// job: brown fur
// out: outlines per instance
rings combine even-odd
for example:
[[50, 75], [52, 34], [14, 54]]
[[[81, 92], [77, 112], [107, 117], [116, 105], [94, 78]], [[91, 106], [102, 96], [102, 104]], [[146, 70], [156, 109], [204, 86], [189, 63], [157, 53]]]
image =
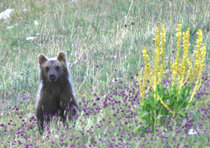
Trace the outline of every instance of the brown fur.
[[64, 52], [60, 52], [57, 57], [57, 59], [49, 59], [49, 60], [42, 54], [38, 55], [39, 62], [40, 78], [41, 82], [39, 88], [38, 99], [36, 105], [36, 115], [38, 123], [39, 131], [43, 131], [43, 126], [44, 122], [45, 122], [49, 123], [51, 116], [57, 114], [63, 119], [63, 122], [65, 122], [67, 116], [72, 117], [70, 116], [75, 115], [77, 110], [78, 106], [74, 92], [73, 85], [69, 78], [70, 77], [70, 73], [68, 69], [66, 60], [66, 56]]

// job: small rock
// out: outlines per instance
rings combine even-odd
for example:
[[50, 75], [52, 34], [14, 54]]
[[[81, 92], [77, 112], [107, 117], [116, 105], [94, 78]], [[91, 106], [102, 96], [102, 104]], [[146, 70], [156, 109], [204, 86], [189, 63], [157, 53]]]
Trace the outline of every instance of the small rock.
[[7, 29], [11, 29], [18, 25], [19, 24], [13, 24], [15, 25], [8, 26]]
[[26, 40], [32, 40], [36, 39], [36, 37], [27, 37]]
[[0, 13], [0, 19], [2, 20], [6, 20], [10, 17], [11, 13], [15, 10], [13, 9], [8, 9]]

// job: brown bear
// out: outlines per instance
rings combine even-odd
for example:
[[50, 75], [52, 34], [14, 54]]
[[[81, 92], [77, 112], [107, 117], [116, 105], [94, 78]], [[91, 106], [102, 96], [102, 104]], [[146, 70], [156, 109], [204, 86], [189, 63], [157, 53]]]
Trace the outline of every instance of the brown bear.
[[57, 58], [58, 59], [54, 58], [49, 59], [42, 54], [38, 55], [39, 64], [40, 84], [38, 90], [38, 95], [36, 105], [36, 115], [39, 129], [40, 133], [42, 133], [44, 129], [44, 122], [49, 123], [50, 119], [53, 115], [59, 115], [63, 121], [65, 123], [67, 116], [69, 119], [73, 116], [77, 114], [78, 108], [75, 92], [67, 62], [66, 58], [66, 54], [63, 52], [59, 52]]

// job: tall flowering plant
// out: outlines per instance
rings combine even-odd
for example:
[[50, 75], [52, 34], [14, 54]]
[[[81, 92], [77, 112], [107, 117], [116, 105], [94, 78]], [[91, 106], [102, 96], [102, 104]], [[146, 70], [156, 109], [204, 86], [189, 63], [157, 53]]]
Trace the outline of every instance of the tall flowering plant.
[[[183, 33], [183, 38], [182, 35], [181, 28], [181, 24], [178, 24], [177, 33], [177, 47], [175, 60], [170, 62], [169, 66], [170, 68], [170, 74], [167, 79], [166, 75], [167, 70], [164, 62], [165, 32], [165, 28], [162, 24], [161, 29], [157, 26], [157, 32], [154, 39], [155, 41], [155, 48], [154, 67], [152, 67], [149, 61], [149, 58], [146, 47], [144, 48], [143, 53], [144, 60], [145, 66], [143, 71], [139, 71], [139, 76], [140, 98], [141, 96], [140, 103], [141, 107], [140, 116], [140, 120], [148, 121], [149, 125], [153, 125], [157, 124], [157, 119], [170, 115], [178, 117], [183, 114], [182, 109], [184, 108], [188, 108], [191, 103], [196, 92], [200, 86], [201, 82], [201, 75], [203, 70], [204, 58], [205, 60], [206, 46], [202, 42], [202, 30], [197, 30], [198, 37], [196, 47], [194, 54], [189, 55], [188, 48], [189, 50], [189, 45], [190, 29]], [[183, 54], [181, 59], [180, 57], [181, 45], [181, 41], [183, 41], [182, 45], [183, 47]], [[191, 83], [195, 82], [194, 87]]]

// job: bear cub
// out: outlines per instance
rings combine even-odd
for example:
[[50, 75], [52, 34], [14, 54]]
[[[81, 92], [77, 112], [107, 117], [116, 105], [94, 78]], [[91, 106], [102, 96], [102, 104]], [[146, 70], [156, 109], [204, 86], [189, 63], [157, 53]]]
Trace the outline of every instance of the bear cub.
[[38, 126], [40, 133], [42, 133], [44, 129], [44, 122], [49, 123], [50, 119], [53, 115], [57, 115], [61, 117], [62, 120], [65, 124], [67, 116], [69, 119], [73, 116], [77, 114], [78, 108], [75, 92], [67, 62], [66, 58], [66, 54], [63, 52], [59, 52], [57, 58], [58, 59], [54, 58], [49, 59], [42, 54], [38, 54], [39, 65], [40, 83], [38, 91], [38, 95], [36, 105], [36, 114], [38, 125]]

